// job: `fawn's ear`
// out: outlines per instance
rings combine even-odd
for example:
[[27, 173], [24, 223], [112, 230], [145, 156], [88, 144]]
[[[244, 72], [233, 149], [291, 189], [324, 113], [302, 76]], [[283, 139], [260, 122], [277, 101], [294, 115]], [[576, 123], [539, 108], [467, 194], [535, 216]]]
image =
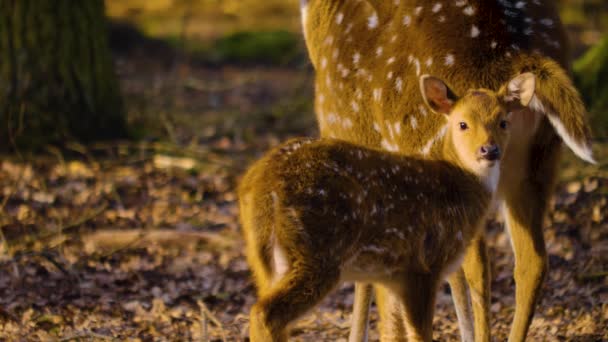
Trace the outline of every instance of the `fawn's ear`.
[[426, 105], [431, 108], [434, 112], [447, 115], [451, 112], [453, 106], [457, 100], [457, 97], [441, 79], [428, 75], [422, 75], [420, 78], [420, 87], [422, 96]]
[[509, 81], [507, 85], [506, 92], [505, 101], [511, 101], [518, 100], [520, 104], [526, 107], [530, 104], [534, 96], [536, 85], [536, 81], [535, 76], [531, 73], [527, 72], [519, 75]]

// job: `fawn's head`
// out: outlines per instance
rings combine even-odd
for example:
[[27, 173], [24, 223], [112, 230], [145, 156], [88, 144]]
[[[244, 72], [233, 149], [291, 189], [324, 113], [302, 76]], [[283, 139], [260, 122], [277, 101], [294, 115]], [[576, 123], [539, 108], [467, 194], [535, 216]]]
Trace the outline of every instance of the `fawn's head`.
[[433, 76], [423, 75], [420, 80], [422, 94], [425, 102], [434, 112], [444, 114], [448, 120], [446, 144], [462, 166], [478, 175], [487, 175], [491, 169], [497, 169], [501, 158], [507, 146], [510, 135], [509, 125], [510, 109], [513, 105], [513, 99], [517, 99], [518, 106], [528, 106], [534, 94], [535, 82], [534, 74], [524, 73], [509, 81], [508, 86], [497, 92], [486, 89], [472, 89], [468, 91], [461, 97], [456, 96], [443, 81]]

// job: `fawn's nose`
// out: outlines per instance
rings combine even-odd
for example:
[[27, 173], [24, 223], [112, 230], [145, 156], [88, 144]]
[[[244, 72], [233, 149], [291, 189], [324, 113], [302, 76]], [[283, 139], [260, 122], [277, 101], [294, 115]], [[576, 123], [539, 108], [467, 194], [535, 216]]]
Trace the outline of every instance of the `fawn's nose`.
[[494, 161], [499, 159], [500, 157], [500, 151], [499, 147], [495, 144], [487, 144], [489, 145], [484, 145], [480, 147], [479, 153], [480, 157], [490, 161]]

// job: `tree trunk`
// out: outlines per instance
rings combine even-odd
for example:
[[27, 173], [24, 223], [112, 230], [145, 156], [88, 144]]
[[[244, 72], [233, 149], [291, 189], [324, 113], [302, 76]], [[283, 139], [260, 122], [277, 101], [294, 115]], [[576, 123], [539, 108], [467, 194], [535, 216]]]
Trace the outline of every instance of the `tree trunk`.
[[125, 125], [123, 106], [107, 42], [103, 0], [72, 1], [68, 0], [0, 0], [0, 150], [27, 148], [38, 148], [46, 144], [72, 140], [87, 141], [125, 136]]

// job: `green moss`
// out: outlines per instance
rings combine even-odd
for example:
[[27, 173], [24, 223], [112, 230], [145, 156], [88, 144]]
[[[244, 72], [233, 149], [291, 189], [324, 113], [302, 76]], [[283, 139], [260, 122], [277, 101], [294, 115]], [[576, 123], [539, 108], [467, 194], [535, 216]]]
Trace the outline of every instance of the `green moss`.
[[254, 63], [285, 64], [291, 62], [298, 55], [299, 47], [299, 36], [286, 31], [262, 31], [258, 32], [240, 32], [234, 33], [219, 39], [214, 44], [210, 51], [212, 58], [221, 61], [244, 63]]
[[604, 39], [597, 45], [589, 50], [586, 54], [576, 61], [574, 65], [575, 81], [585, 100], [589, 108], [592, 115], [592, 122], [597, 135], [606, 136], [608, 132], [608, 37], [604, 37]]

